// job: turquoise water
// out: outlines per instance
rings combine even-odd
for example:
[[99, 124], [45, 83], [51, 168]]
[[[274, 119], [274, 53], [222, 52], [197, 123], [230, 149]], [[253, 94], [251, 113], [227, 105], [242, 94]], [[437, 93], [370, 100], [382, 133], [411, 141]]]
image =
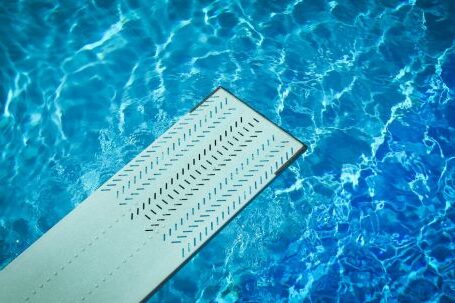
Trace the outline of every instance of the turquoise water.
[[242, 1], [84, 1], [2, 1], [0, 13], [0, 267], [5, 266], [126, 163], [217, 86], [224, 85], [263, 114], [308, 144], [309, 150], [256, 199], [249, 207], [157, 292], [150, 302], [417, 302], [455, 302], [455, 1]]

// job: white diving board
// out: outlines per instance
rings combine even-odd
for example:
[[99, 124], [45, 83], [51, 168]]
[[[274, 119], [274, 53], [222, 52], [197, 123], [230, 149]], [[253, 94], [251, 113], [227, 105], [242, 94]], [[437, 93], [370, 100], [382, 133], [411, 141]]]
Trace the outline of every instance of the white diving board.
[[149, 296], [243, 208], [289, 164], [306, 149], [305, 145], [275, 125], [227, 91], [220, 87], [189, 113], [182, 117], [169, 129], [0, 272], [0, 302], [111, 302], [139, 302]]

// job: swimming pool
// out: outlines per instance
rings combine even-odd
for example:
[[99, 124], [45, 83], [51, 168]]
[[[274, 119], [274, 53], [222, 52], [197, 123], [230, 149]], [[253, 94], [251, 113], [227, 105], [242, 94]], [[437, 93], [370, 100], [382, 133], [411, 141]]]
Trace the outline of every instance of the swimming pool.
[[288, 169], [149, 301], [154, 302], [194, 301], [239, 302], [412, 302], [433, 301], [450, 302], [455, 300], [455, 209], [455, 76], [455, 4], [448, 1], [214, 1], [157, 1], [150, 5], [142, 1], [91, 1], [84, 5], [69, 1], [0, 3], [0, 57], [1, 63], [0, 106], [0, 263], [3, 267], [34, 241], [218, 85], [226, 87], [309, 146], [308, 152]]

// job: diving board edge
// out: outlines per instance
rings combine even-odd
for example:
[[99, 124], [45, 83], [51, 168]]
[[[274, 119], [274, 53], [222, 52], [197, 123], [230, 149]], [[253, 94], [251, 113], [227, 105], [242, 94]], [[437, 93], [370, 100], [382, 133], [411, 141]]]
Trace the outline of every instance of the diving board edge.
[[[300, 149], [299, 151], [300, 153], [296, 158], [305, 152], [308, 148], [306, 144], [283, 128], [279, 125], [275, 123], [268, 118], [260, 112], [255, 109], [242, 99], [233, 93], [228, 89], [220, 85], [208, 95], [200, 102], [193, 107], [190, 111], [189, 113], [193, 112], [195, 110], [206, 101], [220, 90], [224, 90], [226, 92], [238, 101], [240, 102], [261, 117], [272, 124], [283, 132], [302, 145], [301, 151]], [[290, 159], [288, 160], [292, 163], [294, 159]], [[290, 165], [288, 163], [284, 168], [285, 168]]]
[[[277, 179], [273, 178], [265, 184], [265, 186], [258, 192], [236, 213], [230, 218], [213, 234], [198, 248], [189, 255], [187, 259], [184, 260], [182, 264], [171, 273], [158, 285], [143, 299], [139, 302], [144, 303], [148, 300], [155, 294], [181, 269], [189, 262], [193, 259], [194, 256], [198, 253], [207, 245], [222, 231], [226, 228], [226, 226], [239, 216], [251, 203], [257, 197], [272, 183]], [[301, 155], [305, 152], [306, 148], [302, 147], [300, 151], [301, 152], [295, 155], [299, 155], [291, 160], [293, 161], [288, 161], [278, 169], [275, 173], [276, 176], [279, 176], [285, 169], [288, 166], [293, 162]]]
[[239, 101], [267, 121], [271, 123], [296, 141], [302, 145], [300, 149], [296, 151], [294, 155], [289, 159], [274, 172], [275, 177], [267, 182], [262, 189], [249, 199], [241, 209], [225, 222], [221, 226], [217, 231], [213, 234], [199, 247], [195, 250], [172, 272], [146, 296], [141, 301], [141, 303], [145, 303], [150, 299], [180, 270], [189, 262], [221, 232], [249, 206], [270, 184], [274, 182], [279, 175], [280, 175], [307, 150], [307, 145], [284, 129], [278, 125], [274, 123], [268, 118], [253, 108], [247, 103], [222, 86], [218, 86], [218, 87], [197, 104], [190, 110], [190, 113], [195, 110], [218, 91], [223, 90]]

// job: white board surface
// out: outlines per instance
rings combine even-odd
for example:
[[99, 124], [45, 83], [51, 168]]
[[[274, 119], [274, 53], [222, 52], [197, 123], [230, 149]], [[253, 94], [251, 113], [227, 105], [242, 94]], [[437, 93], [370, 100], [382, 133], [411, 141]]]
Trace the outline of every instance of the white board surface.
[[181, 118], [167, 131], [137, 156], [0, 272], [0, 302], [140, 302], [161, 284], [232, 218], [282, 170], [307, 147], [253, 110], [222, 87], [216, 90], [192, 111]]

